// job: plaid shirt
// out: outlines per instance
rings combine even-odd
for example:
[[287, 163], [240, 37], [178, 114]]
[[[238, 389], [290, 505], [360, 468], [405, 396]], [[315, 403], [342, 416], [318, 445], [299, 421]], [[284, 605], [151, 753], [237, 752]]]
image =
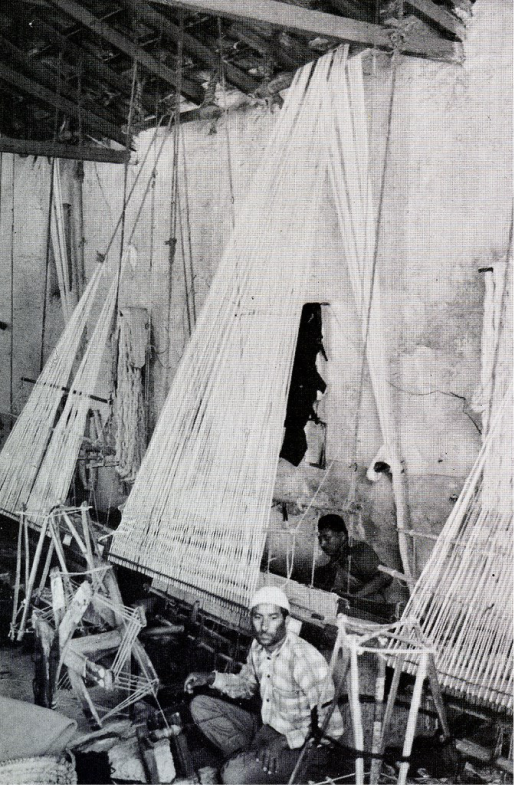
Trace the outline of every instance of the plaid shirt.
[[[260, 688], [262, 722], [286, 737], [290, 749], [300, 748], [305, 742], [311, 727], [311, 709], [317, 706], [320, 726], [334, 695], [334, 688], [327, 663], [322, 655], [310, 644], [300, 638], [293, 631], [288, 631], [282, 645], [269, 654], [255, 639], [252, 643], [246, 663], [238, 674], [216, 674], [213, 687], [232, 698], [251, 698]], [[342, 735], [343, 727], [341, 714], [336, 706], [329, 723], [326, 734], [336, 739]]]

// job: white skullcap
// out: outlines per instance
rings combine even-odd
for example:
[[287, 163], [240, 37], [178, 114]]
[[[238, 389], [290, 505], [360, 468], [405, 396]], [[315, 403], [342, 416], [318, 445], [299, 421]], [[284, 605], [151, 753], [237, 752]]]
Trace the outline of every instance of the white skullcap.
[[249, 608], [252, 609], [258, 605], [263, 604], [269, 604], [277, 606], [289, 612], [290, 612], [290, 606], [288, 598], [282, 590], [277, 587], [271, 586], [263, 587], [256, 592], [251, 601]]

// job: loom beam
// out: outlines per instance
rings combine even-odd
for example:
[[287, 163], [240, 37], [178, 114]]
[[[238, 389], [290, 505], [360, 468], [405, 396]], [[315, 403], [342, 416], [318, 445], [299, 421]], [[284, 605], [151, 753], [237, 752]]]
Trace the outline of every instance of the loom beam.
[[[82, 161], [91, 161], [104, 163], [123, 164], [130, 161], [131, 155], [130, 151], [91, 145], [74, 145], [66, 143], [50, 141], [41, 141], [30, 139], [20, 139], [0, 136], [0, 152], [10, 153], [22, 156], [31, 156]], [[0, 330], [8, 329], [9, 324], [0, 321]]]
[[[362, 21], [346, 18], [272, 0], [255, 0], [251, 4], [237, 0], [163, 0], [154, 1], [174, 8], [178, 5], [193, 10], [240, 21], [263, 23], [303, 35], [320, 36], [331, 41], [353, 43], [388, 50], [393, 48], [388, 29], [381, 26]], [[423, 34], [408, 32], [401, 51], [405, 54], [439, 60], [452, 61], [456, 60], [456, 51], [453, 43], [428, 33]]]
[[104, 21], [96, 17], [81, 5], [73, 0], [52, 0], [53, 5], [83, 25], [138, 62], [148, 71], [177, 89], [180, 81], [180, 87], [182, 94], [195, 103], [200, 104], [204, 97], [202, 87], [188, 79], [180, 79], [176, 72], [157, 60], [142, 48], [115, 30]]

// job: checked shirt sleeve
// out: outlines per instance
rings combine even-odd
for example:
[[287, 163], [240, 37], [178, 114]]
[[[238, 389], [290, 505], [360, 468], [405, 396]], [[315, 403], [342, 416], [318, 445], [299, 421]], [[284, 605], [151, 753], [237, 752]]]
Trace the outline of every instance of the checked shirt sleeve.
[[215, 678], [212, 687], [231, 698], [249, 698], [253, 696], [257, 690], [258, 684], [251, 652], [250, 651], [247, 661], [238, 674], [228, 674], [215, 672]]

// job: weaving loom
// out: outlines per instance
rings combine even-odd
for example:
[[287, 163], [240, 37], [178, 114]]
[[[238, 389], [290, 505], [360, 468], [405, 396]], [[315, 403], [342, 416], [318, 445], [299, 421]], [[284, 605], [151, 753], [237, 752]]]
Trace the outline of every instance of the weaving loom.
[[[366, 115], [360, 56], [347, 60], [348, 47], [342, 47], [300, 70], [291, 86], [267, 150], [244, 204], [236, 212], [235, 228], [219, 266], [196, 329], [185, 352], [116, 533], [109, 557], [115, 562], [131, 566], [161, 581], [181, 596], [192, 593], [207, 604], [214, 600], [219, 610], [232, 605], [239, 614], [257, 586], [276, 474], [298, 327], [313, 257], [314, 230], [325, 182], [331, 183], [355, 300], [362, 327], [383, 436], [394, 477], [400, 474], [389, 386], [383, 381], [386, 373], [377, 282], [373, 272], [376, 249], [376, 234], [368, 164]], [[401, 530], [401, 483], [394, 482]]]
[[[84, 334], [104, 273], [102, 265], [98, 265], [81, 299], [72, 314], [55, 348], [51, 354], [0, 454], [0, 512], [14, 518], [23, 505], [27, 506], [47, 452], [63, 397], [63, 390], [68, 388], [74, 365], [82, 343]], [[70, 394], [68, 401], [71, 407], [76, 398], [85, 399], [84, 393], [93, 392], [91, 387], [74, 384], [74, 391], [78, 394]], [[76, 457], [71, 456], [72, 472]]]
[[[512, 500], [513, 496], [512, 447], [512, 256], [507, 263], [503, 262], [487, 273], [491, 278], [486, 285], [483, 345], [482, 406], [484, 427], [482, 448], [451, 515], [448, 519], [406, 607], [404, 617], [418, 620], [425, 636], [437, 649], [436, 661], [441, 684], [446, 691], [492, 708], [513, 711], [512, 651], [513, 637], [512, 618], [513, 562]], [[407, 662], [407, 670], [414, 671], [415, 665]]]

